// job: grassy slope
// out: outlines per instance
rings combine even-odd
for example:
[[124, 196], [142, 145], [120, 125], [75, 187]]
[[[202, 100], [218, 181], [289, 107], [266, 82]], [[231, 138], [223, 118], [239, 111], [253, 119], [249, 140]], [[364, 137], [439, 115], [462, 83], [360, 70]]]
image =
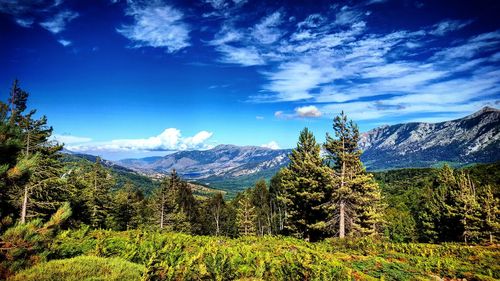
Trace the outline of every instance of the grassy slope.
[[312, 243], [288, 237], [246, 237], [235, 239], [220, 237], [193, 236], [175, 233], [161, 233], [154, 231], [133, 231], [123, 232], [78, 230], [63, 232], [53, 242], [48, 255], [50, 259], [61, 259], [84, 255], [124, 259], [134, 263], [146, 266], [149, 276], [166, 280], [232, 280], [236, 279], [249, 280], [371, 280], [382, 278], [389, 280], [433, 280], [437, 277], [462, 278], [469, 280], [493, 280], [500, 277], [500, 248], [496, 246], [465, 246], [457, 244], [432, 245], [428, 244], [403, 244], [376, 242], [367, 239], [354, 241], [327, 240], [322, 242]]

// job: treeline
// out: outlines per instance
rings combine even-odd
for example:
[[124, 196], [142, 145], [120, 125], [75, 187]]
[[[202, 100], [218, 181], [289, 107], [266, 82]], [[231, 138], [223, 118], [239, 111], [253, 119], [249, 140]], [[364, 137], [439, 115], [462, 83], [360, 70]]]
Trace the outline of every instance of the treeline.
[[386, 221], [385, 235], [393, 241], [402, 242], [443, 242], [447, 241], [484, 242], [493, 243], [498, 240], [500, 228], [500, 212], [498, 199], [500, 190], [498, 173], [500, 162], [455, 170], [446, 165], [438, 169], [405, 169], [377, 173], [375, 177], [381, 184], [387, 206], [384, 213]]
[[358, 145], [360, 135], [357, 126], [342, 113], [333, 120], [333, 135], [327, 134], [323, 144], [317, 142], [313, 134], [306, 127], [300, 134], [296, 148], [292, 152], [289, 165], [278, 172], [269, 182], [261, 180], [228, 202], [220, 192], [206, 197], [194, 195], [190, 184], [180, 178], [175, 171], [158, 183], [153, 191], [145, 192], [140, 186], [117, 176], [102, 164], [98, 157], [92, 165], [88, 162], [76, 164], [62, 159], [61, 145], [51, 140], [52, 128], [48, 126], [46, 117], [35, 118], [36, 110], [27, 111], [28, 95], [15, 80], [6, 103], [0, 102], [0, 233], [9, 227], [38, 219], [45, 221], [60, 207], [67, 202], [73, 213], [65, 222], [66, 227], [78, 228], [85, 225], [97, 229], [127, 230], [151, 228], [200, 235], [222, 235], [232, 237], [260, 235], [287, 235], [313, 241], [329, 237], [386, 237], [395, 241], [463, 241], [467, 242], [496, 241], [499, 231], [498, 184], [475, 180], [476, 176], [464, 171], [454, 171], [445, 165], [440, 171], [408, 177], [379, 173], [375, 177], [366, 171], [360, 159], [361, 152]]

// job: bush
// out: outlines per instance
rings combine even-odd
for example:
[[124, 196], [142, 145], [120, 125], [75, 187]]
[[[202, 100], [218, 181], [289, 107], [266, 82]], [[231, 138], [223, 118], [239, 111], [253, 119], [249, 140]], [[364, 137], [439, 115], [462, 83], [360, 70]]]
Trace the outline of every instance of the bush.
[[145, 266], [132, 263], [119, 258], [105, 258], [89, 256], [81, 256], [75, 258], [59, 260], [54, 260], [46, 263], [42, 263], [31, 268], [20, 272], [10, 279], [12, 281], [49, 281], [53, 280], [70, 281], [95, 280], [141, 280], [142, 276], [145, 271]]

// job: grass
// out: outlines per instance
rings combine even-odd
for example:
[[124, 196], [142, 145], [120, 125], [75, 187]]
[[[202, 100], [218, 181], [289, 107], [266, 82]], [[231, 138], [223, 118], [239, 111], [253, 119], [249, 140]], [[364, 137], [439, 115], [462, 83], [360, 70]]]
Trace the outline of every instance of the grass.
[[106, 258], [90, 256], [80, 256], [74, 258], [50, 261], [46, 263], [39, 264], [29, 269], [20, 272], [10, 279], [12, 281], [51, 281], [60, 280], [73, 281], [108, 280], [112, 281], [131, 280], [141, 280], [146, 268], [142, 265], [132, 263], [119, 258]]

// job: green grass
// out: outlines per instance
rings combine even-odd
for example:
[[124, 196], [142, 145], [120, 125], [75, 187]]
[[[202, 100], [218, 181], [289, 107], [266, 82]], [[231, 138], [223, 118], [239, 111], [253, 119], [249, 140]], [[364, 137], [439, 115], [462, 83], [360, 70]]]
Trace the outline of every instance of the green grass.
[[393, 243], [376, 241], [369, 239], [347, 240], [331, 239], [315, 243], [311, 243], [288, 237], [244, 237], [236, 239], [221, 237], [194, 236], [175, 233], [163, 233], [155, 231], [141, 231], [137, 230], [124, 232], [79, 230], [63, 232], [55, 239], [48, 250], [48, 259], [65, 259], [82, 255], [89, 255], [107, 258], [120, 258], [145, 267], [149, 280], [337, 280], [433, 280], [437, 277], [450, 279], [463, 278], [470, 280], [494, 280], [500, 278], [500, 250], [498, 246], [469, 246], [452, 243], [438, 245], [411, 243]]
[[124, 280], [141, 280], [146, 268], [142, 265], [135, 264], [124, 260], [120, 258], [106, 258], [90, 256], [80, 256], [74, 258], [50, 261], [46, 263], [39, 264], [29, 269], [20, 272], [10, 279], [12, 281], [52, 281], [58, 280], [62, 281], [113, 280], [119, 281]]

